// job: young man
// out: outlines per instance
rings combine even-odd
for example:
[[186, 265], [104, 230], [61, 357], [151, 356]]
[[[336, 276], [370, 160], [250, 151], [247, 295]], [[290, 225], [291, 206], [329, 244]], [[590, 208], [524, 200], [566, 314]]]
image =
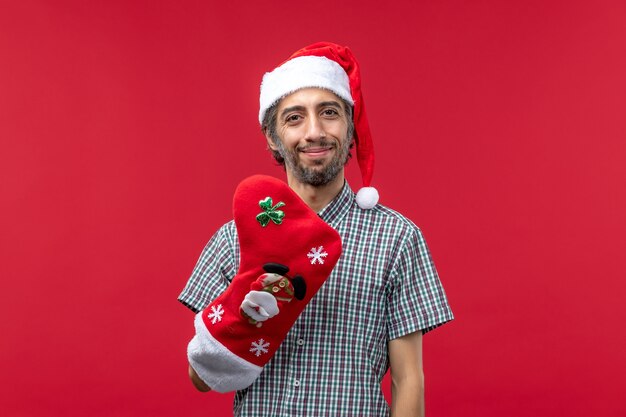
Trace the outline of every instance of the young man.
[[[331, 43], [317, 43], [298, 51], [286, 62], [265, 76], [262, 84], [259, 119], [269, 147], [277, 161], [284, 164], [289, 187], [314, 211], [341, 235], [342, 255], [330, 276], [296, 321], [278, 350], [255, 382], [235, 395], [234, 412], [236, 416], [282, 415], [315, 416], [388, 416], [390, 411], [381, 391], [380, 382], [390, 366], [392, 379], [391, 416], [422, 416], [424, 412], [424, 382], [422, 366], [422, 335], [453, 318], [421, 232], [412, 222], [396, 212], [377, 203], [377, 192], [369, 186], [373, 168], [372, 143], [361, 94], [358, 65], [348, 49]], [[199, 312], [226, 289], [238, 269], [239, 253], [237, 232], [232, 221], [221, 228], [206, 246], [192, 275], [179, 300], [194, 311]], [[344, 167], [354, 147], [365, 187], [355, 196], [344, 179]], [[190, 366], [190, 377], [198, 389], [205, 391], [210, 389]]]

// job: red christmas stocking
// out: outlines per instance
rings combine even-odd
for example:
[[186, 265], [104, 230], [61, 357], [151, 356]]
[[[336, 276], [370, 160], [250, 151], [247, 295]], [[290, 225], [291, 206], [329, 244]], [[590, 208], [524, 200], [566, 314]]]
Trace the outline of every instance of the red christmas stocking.
[[195, 320], [196, 333], [188, 347], [188, 358], [191, 365], [202, 380], [215, 391], [226, 392], [245, 388], [252, 384], [260, 374], [264, 365], [269, 361], [302, 311], [330, 274], [341, 254], [341, 241], [337, 232], [322, 220], [283, 182], [271, 177], [257, 175], [244, 180], [236, 189], [233, 205], [234, 217], [240, 245], [240, 268], [228, 288], [203, 311], [197, 314]]

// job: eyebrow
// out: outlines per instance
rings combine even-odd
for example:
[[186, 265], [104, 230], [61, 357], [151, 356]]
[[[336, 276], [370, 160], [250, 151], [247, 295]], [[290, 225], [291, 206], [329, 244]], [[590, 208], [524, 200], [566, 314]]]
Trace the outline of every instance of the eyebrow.
[[[329, 106], [334, 107], [340, 110], [344, 110], [343, 109], [339, 102], [332, 100], [334, 101], [326, 101], [319, 103], [316, 107], [318, 108], [325, 107]], [[288, 107], [284, 109], [281, 113], [281, 117], [283, 117], [288, 113], [294, 111], [300, 111], [305, 110], [305, 107], [300, 105], [296, 105], [294, 106]]]
[[329, 106], [339, 108], [337, 109], [342, 110], [342, 106], [336, 101], [327, 101], [319, 103], [318, 107], [324, 107]]
[[293, 106], [285, 108], [281, 113], [281, 118], [285, 116], [288, 113], [294, 111], [301, 111], [305, 109], [305, 107], [304, 106], [296, 105], [297, 106]]

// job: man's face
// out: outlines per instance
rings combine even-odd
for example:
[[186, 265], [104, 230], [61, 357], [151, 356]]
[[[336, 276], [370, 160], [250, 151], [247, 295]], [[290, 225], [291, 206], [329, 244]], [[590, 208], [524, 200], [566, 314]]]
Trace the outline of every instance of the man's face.
[[268, 138], [268, 143], [271, 149], [279, 152], [284, 159], [287, 172], [299, 182], [316, 186], [321, 186], [329, 183], [341, 173], [348, 158], [352, 138], [348, 138], [348, 117], [342, 100], [333, 93], [324, 89], [314, 88], [306, 88], [295, 92], [283, 98], [279, 104], [277, 111], [276, 130], [278, 138]]

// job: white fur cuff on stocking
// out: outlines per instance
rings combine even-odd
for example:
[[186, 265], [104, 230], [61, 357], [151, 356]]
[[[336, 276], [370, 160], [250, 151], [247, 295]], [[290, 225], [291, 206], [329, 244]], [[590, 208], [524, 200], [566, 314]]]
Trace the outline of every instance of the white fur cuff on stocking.
[[219, 392], [226, 392], [243, 389], [251, 385], [260, 375], [262, 368], [244, 360], [231, 352], [211, 335], [206, 328], [201, 316], [202, 313], [197, 313], [194, 322], [196, 333], [190, 342], [187, 349], [189, 363], [203, 381], [213, 390]]

